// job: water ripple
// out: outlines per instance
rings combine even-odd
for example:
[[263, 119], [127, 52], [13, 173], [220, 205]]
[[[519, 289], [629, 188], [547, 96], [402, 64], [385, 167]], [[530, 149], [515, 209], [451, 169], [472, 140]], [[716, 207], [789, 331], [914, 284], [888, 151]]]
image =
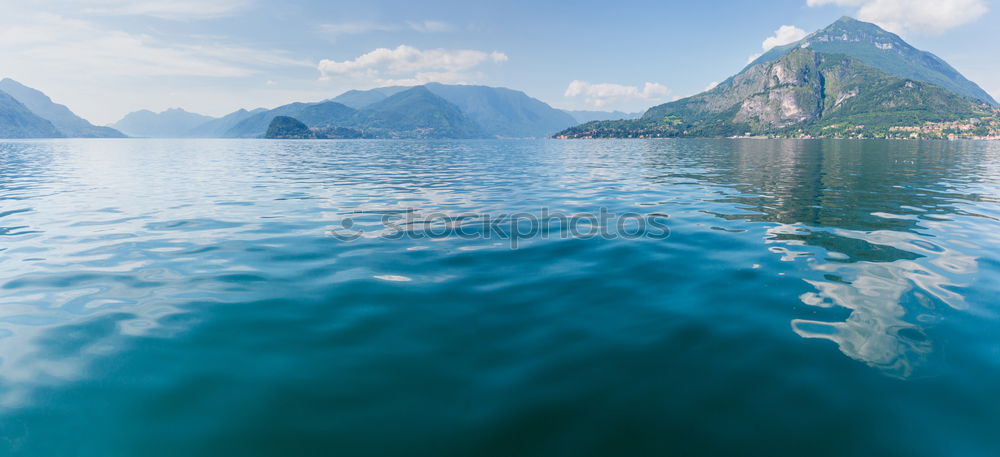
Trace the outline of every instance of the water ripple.
[[[821, 449], [844, 455], [879, 449], [907, 455], [981, 454], [999, 444], [982, 428], [1000, 421], [1000, 410], [987, 399], [1000, 397], [1000, 307], [1000, 145], [971, 142], [745, 141], [256, 141], [62, 140], [0, 143], [0, 443], [17, 443], [18, 455], [147, 455], [150, 448], [164, 454], [253, 455], [279, 441], [322, 453], [348, 448], [360, 455], [407, 454], [432, 447], [445, 455], [487, 454], [520, 442], [521, 454], [552, 454], [552, 443], [576, 443], [581, 454], [665, 454], [713, 441], [717, 455], [740, 454], [732, 443], [761, 447], [779, 440], [799, 455]], [[671, 226], [669, 239], [533, 238], [516, 249], [485, 239], [382, 239], [377, 220], [385, 212], [447, 215], [535, 213], [543, 209], [571, 214], [608, 210], [658, 215]], [[351, 242], [329, 234], [348, 215], [373, 233]], [[948, 418], [917, 423], [913, 417]]]

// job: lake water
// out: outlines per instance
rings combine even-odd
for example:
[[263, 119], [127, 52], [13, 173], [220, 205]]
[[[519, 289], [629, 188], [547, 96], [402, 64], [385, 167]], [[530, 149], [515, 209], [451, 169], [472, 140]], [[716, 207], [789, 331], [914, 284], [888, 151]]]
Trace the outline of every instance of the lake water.
[[[586, 141], [393, 141], [61, 140], [0, 143], [0, 456], [344, 456], [769, 455], [997, 456], [1000, 444], [1000, 142], [931, 142], [732, 140]], [[646, 229], [592, 236], [534, 222], [530, 216], [604, 214], [611, 219], [583, 227]], [[536, 231], [506, 238], [478, 221], [509, 216]]]

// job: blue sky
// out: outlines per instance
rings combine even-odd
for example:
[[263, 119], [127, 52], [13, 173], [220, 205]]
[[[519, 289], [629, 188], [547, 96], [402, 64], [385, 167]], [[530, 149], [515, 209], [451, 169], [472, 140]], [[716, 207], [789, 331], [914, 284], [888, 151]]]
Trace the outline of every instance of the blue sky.
[[782, 44], [825, 26], [845, 14], [882, 24], [918, 47], [938, 54], [1000, 100], [1000, 21], [991, 0], [890, 0], [666, 1], [514, 1], [502, 2], [370, 0], [366, 1], [156, 0], [0, 0], [4, 15], [0, 19], [0, 74], [41, 90], [98, 124], [112, 123], [131, 110], [178, 107], [210, 115], [222, 115], [239, 108], [272, 107], [290, 102], [324, 100], [349, 89], [432, 81], [494, 85], [518, 89], [560, 108], [635, 111], [698, 92], [738, 71], [767, 44]]

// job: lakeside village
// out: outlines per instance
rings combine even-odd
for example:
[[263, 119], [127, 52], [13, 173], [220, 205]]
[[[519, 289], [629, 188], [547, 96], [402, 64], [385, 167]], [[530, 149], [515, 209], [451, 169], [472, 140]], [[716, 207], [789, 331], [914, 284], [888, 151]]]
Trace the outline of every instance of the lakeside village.
[[819, 138], [883, 139], [933, 139], [956, 140], [962, 139], [983, 140], [1000, 140], [1000, 110], [995, 110], [992, 116], [944, 122], [927, 122], [918, 126], [893, 126], [886, 129], [874, 129], [861, 125], [837, 124], [824, 127], [821, 134], [813, 134], [802, 132], [785, 136], [804, 139]]

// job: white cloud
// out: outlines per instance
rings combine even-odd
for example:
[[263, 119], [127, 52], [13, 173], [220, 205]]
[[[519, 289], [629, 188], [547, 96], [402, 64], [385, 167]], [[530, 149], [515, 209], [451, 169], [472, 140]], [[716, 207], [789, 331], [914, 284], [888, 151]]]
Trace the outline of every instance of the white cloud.
[[796, 42], [806, 37], [808, 34], [805, 30], [791, 25], [783, 25], [776, 30], [773, 35], [765, 39], [762, 43], [762, 50], [766, 52], [776, 47], [785, 45]]
[[233, 77], [246, 76], [259, 72], [261, 67], [288, 65], [308, 66], [308, 63], [291, 59], [276, 51], [267, 51], [217, 43], [200, 43], [194, 44], [164, 43], [148, 35], [134, 34], [100, 27], [87, 21], [46, 14], [37, 14], [28, 16], [20, 16], [15, 24], [0, 24], [0, 58], [11, 67], [30, 67], [56, 72], [72, 72], [76, 77], [165, 76], [188, 76]]
[[322, 24], [318, 28], [320, 33], [333, 40], [343, 36], [352, 35], [360, 35], [377, 32], [391, 32], [410, 31], [422, 33], [438, 33], [450, 31], [454, 28], [449, 24], [445, 22], [429, 20], [422, 21], [410, 21], [403, 23], [388, 23], [368, 21], [360, 21]]
[[703, 91], [709, 91], [715, 88], [719, 85], [719, 82], [713, 81], [708, 84]]
[[951, 29], [974, 21], [986, 14], [989, 8], [986, 0], [807, 0], [807, 6], [814, 7], [828, 5], [857, 8], [856, 17], [860, 20], [875, 23], [890, 31], [902, 34], [913, 32], [918, 33], [939, 34]]
[[[781, 46], [796, 42], [806, 37], [809, 34], [804, 30], [795, 26], [789, 25], [782, 25], [770, 36], [764, 39], [761, 45], [762, 50], [766, 52], [778, 46]], [[748, 57], [746, 64], [748, 65], [763, 55], [763, 53], [756, 53]]]
[[209, 1], [201, 0], [41, 0], [41, 3], [61, 12], [78, 11], [85, 14], [96, 15], [123, 16], [147, 16], [175, 20], [190, 20], [207, 19], [228, 16], [246, 9], [252, 5], [253, 0], [213, 0]]
[[471, 74], [466, 72], [486, 63], [502, 63], [508, 60], [508, 55], [496, 51], [489, 53], [476, 50], [454, 50], [436, 49], [422, 50], [412, 46], [401, 45], [393, 49], [379, 48], [364, 54], [352, 60], [338, 61], [325, 59], [319, 62], [318, 68], [323, 79], [330, 79], [336, 77], [363, 79], [381, 84], [421, 84], [429, 82], [441, 82], [452, 83], [467, 82], [481, 77], [479, 73]]
[[426, 20], [419, 22], [407, 22], [407, 26], [411, 29], [415, 31], [428, 33], [435, 32], [446, 32], [452, 29], [451, 25], [445, 22]]
[[[272, 72], [300, 68], [306, 72], [315, 67], [315, 62], [294, 59], [282, 51], [252, 48], [230, 43], [217, 38], [187, 38], [179, 40], [117, 30], [87, 20], [46, 13], [22, 11], [18, 14], [0, 16], [0, 62], [4, 62], [4, 77], [10, 77], [32, 87], [36, 87], [90, 120], [100, 123], [116, 120], [126, 110], [138, 108], [157, 97], [178, 99], [179, 93], [168, 93], [170, 89], [197, 91], [202, 83], [210, 85], [224, 80], [230, 86], [246, 78], [272, 77]], [[254, 79], [254, 84], [259, 85], [260, 79]]]
[[591, 83], [579, 80], [574, 80], [568, 86], [564, 94], [567, 97], [584, 97], [587, 104], [596, 107], [605, 107], [611, 104], [640, 100], [647, 100], [651, 101], [662, 100], [669, 96], [671, 92], [668, 88], [658, 83], [646, 82], [642, 88], [631, 86], [609, 83]]

